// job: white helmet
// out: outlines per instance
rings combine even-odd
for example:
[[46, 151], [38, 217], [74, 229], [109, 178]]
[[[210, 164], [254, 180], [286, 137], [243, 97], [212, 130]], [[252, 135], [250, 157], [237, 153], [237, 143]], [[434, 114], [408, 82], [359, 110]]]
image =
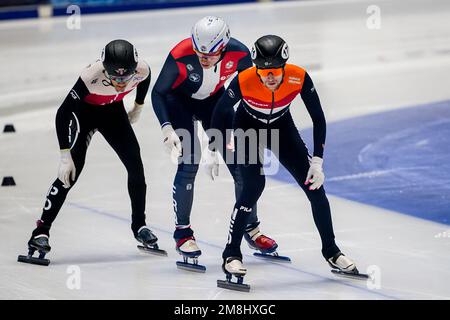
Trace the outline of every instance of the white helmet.
[[216, 52], [222, 49], [226, 46], [230, 39], [230, 31], [228, 26], [223, 19], [218, 17], [212, 16], [208, 16], [201, 19], [193, 26], [192, 31], [192, 37], [193, 47], [196, 51], [207, 54]]

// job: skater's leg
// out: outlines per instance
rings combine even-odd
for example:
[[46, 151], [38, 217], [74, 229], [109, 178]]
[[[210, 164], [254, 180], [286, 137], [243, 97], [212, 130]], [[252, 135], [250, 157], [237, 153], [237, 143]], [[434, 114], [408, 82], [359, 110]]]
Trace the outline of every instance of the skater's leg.
[[252, 211], [252, 208], [258, 200], [264, 189], [265, 183], [265, 178], [261, 170], [263, 165], [259, 164], [239, 165], [239, 169], [243, 178], [243, 190], [234, 207], [231, 219], [228, 240], [226, 247], [223, 253], [223, 258], [232, 257], [238, 257], [242, 259], [242, 255], [240, 249], [242, 238], [245, 232], [249, 217]]
[[[78, 112], [73, 114], [72, 124], [76, 124], [77, 127], [71, 126], [66, 128], [67, 135], [71, 136], [71, 141], [72, 143], [70, 151], [76, 170], [76, 177], [69, 188], [63, 187], [63, 182], [58, 179], [55, 180], [48, 191], [42, 213], [41, 218], [37, 223], [37, 227], [33, 232], [33, 236], [41, 234], [49, 235], [49, 231], [61, 208], [65, 200], [68, 193], [77, 181], [81, 173], [85, 163], [86, 154], [89, 143], [95, 131], [83, 114]], [[61, 125], [58, 121], [58, 116], [57, 119], [57, 127]]]
[[175, 217], [175, 230], [173, 236], [177, 244], [177, 248], [183, 245], [185, 248], [188, 243], [196, 242], [192, 235], [194, 234], [190, 224], [190, 218], [194, 196], [194, 186], [196, 175], [197, 174], [201, 157], [200, 142], [197, 135], [197, 130], [198, 122], [194, 120], [194, 114], [192, 110], [192, 106], [187, 102], [175, 95], [171, 95], [167, 97], [169, 113], [172, 125], [179, 136], [182, 144], [182, 156], [179, 162], [173, 184], [173, 206]]
[[[276, 241], [268, 236], [262, 233], [259, 227], [260, 223], [256, 211], [257, 205], [256, 202], [251, 211], [248, 214], [246, 227], [245, 228], [244, 237], [251, 249], [262, 251], [260, 252], [264, 253], [273, 253], [278, 247]], [[238, 164], [227, 164], [228, 168], [234, 179], [236, 202], [243, 193], [243, 178], [240, 170], [238, 170]]]
[[177, 168], [177, 170], [173, 184], [173, 205], [175, 216], [175, 220], [176, 228], [180, 230], [175, 238], [179, 238], [181, 235], [181, 230], [186, 229], [190, 226], [190, 216], [193, 203], [195, 178], [198, 170], [198, 164], [180, 163]]
[[136, 237], [140, 228], [146, 225], [145, 219], [146, 185], [143, 165], [141, 157], [139, 144], [130, 123], [126, 112], [122, 103], [118, 103], [109, 107], [104, 114], [104, 122], [99, 126], [99, 130], [114, 150], [126, 168], [128, 175], [128, 191], [131, 201], [132, 217], [132, 223], [131, 227], [133, 232]]
[[297, 130], [290, 114], [287, 114], [278, 126], [280, 129], [279, 154], [277, 154], [281, 164], [289, 171], [303, 190], [311, 203], [313, 218], [320, 235], [322, 243], [322, 254], [327, 260], [340, 251], [335, 242], [335, 236], [333, 230], [330, 206], [323, 186], [316, 190], [309, 190], [309, 186], [303, 185], [309, 168], [308, 151]]
[[254, 153], [259, 151], [259, 136], [257, 135], [255, 140], [248, 137], [247, 133], [252, 134], [247, 130], [257, 128], [262, 124], [255, 122], [258, 121], [249, 117], [245, 111], [241, 108], [236, 111], [233, 125], [234, 129], [237, 134], [234, 139], [235, 143], [235, 152], [237, 166], [236, 172], [242, 179], [242, 190], [234, 206], [231, 218], [227, 244], [222, 255], [225, 261], [227, 257], [236, 257], [242, 260], [242, 256], [240, 248], [243, 236], [246, 230], [253, 206], [255, 206], [265, 187], [265, 177], [259, 157], [254, 157]]
[[[236, 153], [232, 146], [236, 145], [235, 141], [230, 141], [235, 139], [231, 132], [233, 125], [233, 117], [223, 118], [222, 126], [218, 129], [222, 138], [222, 145], [218, 150], [225, 162], [229, 171], [233, 178], [235, 190], [235, 196], [236, 202], [242, 192], [243, 186], [243, 180], [239, 170], [238, 171]], [[201, 119], [203, 128], [207, 133], [210, 128], [210, 120], [215, 106], [215, 101], [212, 102], [214, 103], [207, 106], [200, 106], [197, 116]], [[246, 231], [251, 231], [258, 227], [259, 223], [257, 215], [257, 204], [255, 203], [250, 214], [249, 214]]]
[[[237, 200], [240, 196], [242, 194], [243, 188], [243, 179], [237, 164], [235, 162], [233, 163], [227, 163], [227, 167], [229, 171], [233, 178], [234, 183], [235, 199]], [[247, 223], [249, 228], [252, 229], [258, 226], [259, 222], [257, 214], [257, 205], [255, 202], [255, 204], [252, 208], [252, 210], [248, 217], [248, 221]]]

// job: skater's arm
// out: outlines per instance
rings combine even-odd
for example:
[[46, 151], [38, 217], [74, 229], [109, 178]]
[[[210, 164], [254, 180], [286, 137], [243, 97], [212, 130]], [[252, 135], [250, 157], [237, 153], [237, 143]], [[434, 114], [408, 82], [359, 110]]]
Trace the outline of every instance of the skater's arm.
[[323, 158], [324, 149], [326, 136], [326, 122], [324, 114], [321, 105], [319, 97], [316, 91], [313, 83], [308, 73], [305, 73], [305, 77], [303, 85], [301, 92], [301, 96], [303, 101], [312, 120], [313, 124], [314, 151], [313, 155], [318, 157]]
[[[222, 132], [226, 132], [226, 129], [232, 129], [234, 116], [235, 112], [233, 106], [241, 100], [242, 96], [240, 90], [238, 77], [235, 77], [231, 82], [228, 88], [222, 95], [215, 107], [213, 113], [211, 121], [211, 128], [220, 130]], [[216, 150], [222, 146], [215, 145], [214, 141], [210, 140], [210, 150]]]
[[135, 102], [140, 105], [144, 104], [144, 102], [146, 95], [147, 95], [151, 80], [151, 71], [149, 67], [148, 69], [148, 75], [146, 79], [141, 82], [137, 85]]
[[[77, 107], [89, 93], [89, 92], [85, 84], [81, 78], [79, 78], [74, 86], [66, 97], [64, 101], [57, 111], [55, 124], [59, 145], [61, 150], [70, 149], [71, 145], [70, 137], [69, 133], [71, 121], [75, 121], [73, 114], [77, 109]], [[74, 126], [75, 130], [79, 129]]]
[[151, 94], [153, 108], [156, 115], [160, 123], [161, 127], [170, 124], [169, 114], [167, 110], [167, 105], [166, 101], [165, 96], [175, 90], [180, 83], [179, 78], [180, 80], [178, 66], [174, 58], [169, 54], [156, 82], [152, 91], [152, 96]]

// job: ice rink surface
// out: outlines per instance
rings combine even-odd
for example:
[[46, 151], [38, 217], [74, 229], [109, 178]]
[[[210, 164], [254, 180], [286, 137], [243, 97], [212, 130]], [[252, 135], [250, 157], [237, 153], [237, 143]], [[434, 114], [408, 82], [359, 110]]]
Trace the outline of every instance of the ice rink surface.
[[[80, 30], [68, 30], [65, 19], [0, 22], [0, 51], [6, 76], [0, 79], [0, 125], [14, 123], [17, 133], [0, 135], [0, 176], [14, 176], [17, 186], [0, 188], [0, 298], [5, 299], [450, 299], [450, 202], [448, 198], [449, 123], [450, 77], [450, 2], [445, 0], [427, 1], [375, 1], [381, 13], [381, 29], [369, 29], [366, 24], [373, 1], [341, 1], [337, 0], [252, 4], [103, 15], [82, 16]], [[325, 158], [325, 166], [337, 243], [344, 253], [355, 259], [360, 270], [374, 272], [375, 280], [369, 282], [336, 278], [320, 254], [320, 238], [315, 228], [307, 199], [298, 187], [279, 176], [269, 179], [258, 207], [262, 231], [277, 240], [280, 254], [291, 256], [292, 264], [265, 262], [253, 257], [252, 251], [243, 244], [244, 262], [249, 271], [245, 279], [252, 288], [249, 294], [216, 288], [216, 280], [224, 278], [221, 268], [221, 253], [227, 237], [230, 213], [234, 202], [232, 178], [223, 166], [219, 180], [211, 183], [200, 169], [197, 177], [192, 224], [202, 251], [201, 262], [208, 267], [204, 275], [177, 270], [174, 262], [180, 259], [174, 248], [171, 191], [175, 167], [164, 152], [159, 127], [148, 96], [145, 109], [135, 130], [141, 145], [148, 188], [147, 199], [147, 220], [159, 238], [160, 247], [168, 250], [168, 258], [138, 253], [129, 225], [130, 211], [125, 169], [100, 134], [95, 135], [89, 149], [85, 170], [51, 229], [51, 266], [45, 267], [16, 263], [17, 255], [26, 253], [26, 243], [42, 208], [47, 190], [57, 173], [58, 148], [54, 127], [56, 110], [84, 67], [98, 58], [104, 44], [115, 38], [125, 38], [134, 43], [153, 71], [152, 86], [170, 49], [189, 34], [192, 24], [204, 15], [220, 15], [229, 23], [233, 36], [250, 46], [259, 36], [270, 33], [282, 36], [291, 47], [291, 63], [306, 67], [315, 83], [330, 127]], [[311, 122], [300, 99], [293, 103], [291, 109], [301, 133], [310, 133]], [[401, 203], [417, 201], [418, 196], [427, 194], [436, 199], [413, 212]], [[80, 271], [81, 287], [73, 289], [71, 279], [74, 271]], [[420, 112], [428, 125], [417, 131], [407, 131], [420, 125]], [[409, 168], [408, 174], [398, 173], [398, 167]], [[400, 156], [414, 154], [413, 160]], [[376, 156], [384, 154], [382, 164]], [[385, 114], [386, 122], [379, 120]], [[370, 134], [363, 130], [370, 127]]]

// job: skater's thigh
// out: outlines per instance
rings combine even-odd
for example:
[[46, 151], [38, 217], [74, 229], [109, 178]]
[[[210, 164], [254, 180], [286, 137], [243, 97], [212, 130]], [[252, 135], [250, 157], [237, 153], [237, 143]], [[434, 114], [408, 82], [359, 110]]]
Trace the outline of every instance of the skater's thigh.
[[276, 147], [273, 145], [270, 146], [271, 151], [276, 155], [280, 162], [294, 178], [302, 188], [309, 168], [309, 152], [294, 123], [289, 113], [284, 120], [283, 118], [283, 123], [279, 127], [279, 140]]
[[170, 95], [167, 100], [168, 109], [171, 123], [181, 141], [182, 147], [182, 153], [181, 162], [187, 164], [199, 164], [201, 157], [201, 145], [198, 136], [198, 121], [195, 120], [191, 105], [190, 107], [186, 101], [175, 95]]
[[77, 178], [82, 170], [84, 166], [86, 157], [87, 150], [91, 141], [92, 137], [97, 130], [93, 120], [90, 116], [88, 110], [81, 108], [72, 113], [71, 118], [67, 131], [69, 138], [72, 160], [73, 159], [76, 168]]
[[105, 139], [117, 153], [120, 158], [126, 157], [127, 155], [139, 152], [139, 144], [133, 130], [124, 107], [123, 103], [119, 103], [111, 106], [111, 110], [107, 110], [110, 112], [105, 112], [102, 118], [102, 123], [99, 127], [99, 131], [105, 138]]
[[255, 204], [261, 195], [264, 189], [265, 185], [265, 177], [261, 164], [252, 164], [248, 165], [242, 164], [237, 166], [237, 173], [241, 176], [243, 188], [238, 200], [239, 204], [251, 207]]
[[139, 144], [129, 120], [125, 109], [122, 102], [116, 105], [112, 105], [108, 111], [104, 114], [102, 123], [99, 127], [99, 131], [117, 154], [121, 160], [127, 167], [129, 163], [141, 162], [140, 151]]

